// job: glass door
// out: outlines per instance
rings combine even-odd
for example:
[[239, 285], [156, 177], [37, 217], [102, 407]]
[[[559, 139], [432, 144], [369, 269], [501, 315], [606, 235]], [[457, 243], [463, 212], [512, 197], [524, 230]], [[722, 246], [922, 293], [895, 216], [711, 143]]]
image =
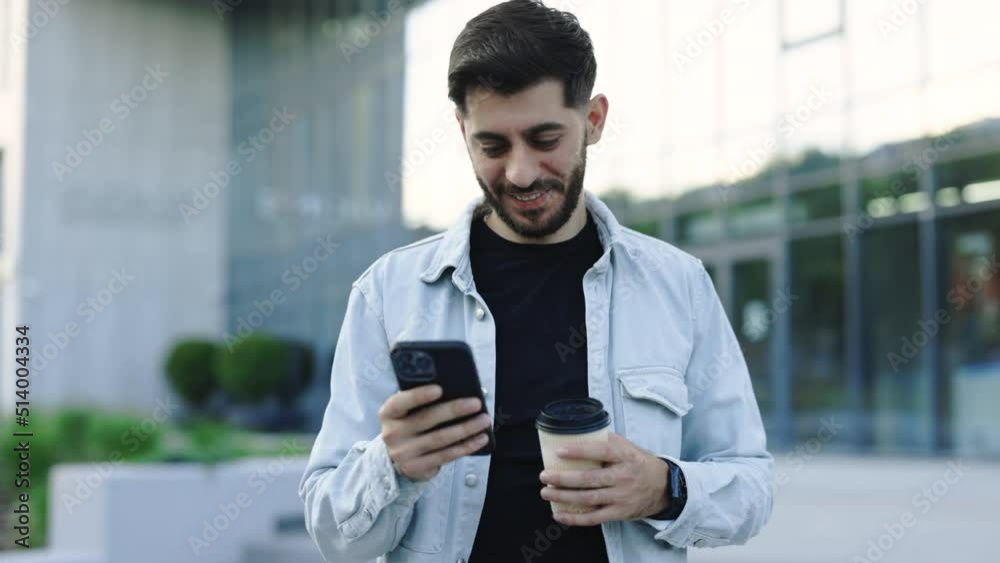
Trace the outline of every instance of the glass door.
[[770, 241], [753, 241], [749, 243], [731, 244], [712, 255], [701, 256], [725, 308], [746, 362], [755, 394], [770, 442], [784, 442], [785, 433], [782, 428], [779, 391], [784, 379], [779, 372], [780, 333], [781, 323], [787, 324], [793, 299], [787, 292], [779, 288], [778, 260], [780, 255], [778, 247]]

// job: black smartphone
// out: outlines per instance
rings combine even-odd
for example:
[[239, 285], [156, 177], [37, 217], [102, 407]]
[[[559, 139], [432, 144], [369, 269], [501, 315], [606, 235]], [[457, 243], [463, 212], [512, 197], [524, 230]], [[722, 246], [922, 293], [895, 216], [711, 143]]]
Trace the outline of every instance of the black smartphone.
[[[464, 341], [398, 341], [390, 348], [390, 355], [400, 390], [406, 390], [429, 384], [438, 384], [442, 389], [442, 395], [435, 401], [417, 408], [414, 412], [430, 406], [460, 398], [475, 397], [482, 401], [482, 409], [478, 412], [442, 423], [429, 430], [433, 430], [470, 419], [482, 413], [488, 413], [484, 396], [470, 347]], [[485, 431], [488, 437], [487, 445], [470, 455], [490, 455], [496, 446], [492, 426]]]

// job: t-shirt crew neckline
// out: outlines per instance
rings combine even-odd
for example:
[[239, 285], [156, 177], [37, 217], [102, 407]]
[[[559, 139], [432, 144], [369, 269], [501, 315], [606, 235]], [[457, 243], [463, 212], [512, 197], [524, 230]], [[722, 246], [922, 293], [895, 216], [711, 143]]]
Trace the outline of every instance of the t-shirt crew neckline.
[[547, 254], [571, 252], [575, 250], [585, 248], [597, 234], [596, 225], [588, 209], [586, 223], [583, 229], [573, 237], [567, 240], [548, 244], [542, 244], [520, 243], [508, 240], [497, 233], [486, 223], [484, 217], [476, 219], [477, 227], [473, 230], [479, 233], [482, 241], [489, 250], [501, 250], [525, 254]]

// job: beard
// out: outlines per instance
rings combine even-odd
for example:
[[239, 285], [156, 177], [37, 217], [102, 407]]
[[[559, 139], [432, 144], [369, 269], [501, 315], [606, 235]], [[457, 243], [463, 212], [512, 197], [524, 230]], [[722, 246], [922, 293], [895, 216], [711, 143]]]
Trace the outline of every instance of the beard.
[[[571, 172], [566, 182], [556, 179], [535, 180], [528, 188], [519, 188], [503, 179], [489, 188], [477, 173], [476, 178], [484, 194], [486, 204], [512, 231], [523, 237], [530, 238], [543, 238], [553, 234], [569, 221], [578, 204], [583, 187], [586, 165], [586, 145], [584, 142], [579, 153], [579, 163]], [[511, 202], [512, 194], [524, 194], [546, 190], [550, 190], [547, 201], [541, 207], [528, 209], [519, 209]]]

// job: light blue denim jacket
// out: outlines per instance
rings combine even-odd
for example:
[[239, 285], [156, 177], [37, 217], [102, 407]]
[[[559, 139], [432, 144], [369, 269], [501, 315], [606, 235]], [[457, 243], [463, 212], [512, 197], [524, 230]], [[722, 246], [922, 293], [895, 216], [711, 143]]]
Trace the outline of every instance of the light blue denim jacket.
[[[652, 453], [678, 464], [685, 474], [688, 496], [686, 507], [676, 520], [635, 520], [602, 524], [610, 563], [685, 562], [687, 546], [710, 547], [745, 543], [765, 526], [772, 510], [772, 461], [746, 365], [733, 332], [702, 262], [662, 241], [620, 226], [606, 205], [587, 190], [584, 202], [596, 221], [604, 253], [584, 275], [587, 344], [585, 349], [568, 338], [562, 353], [587, 354], [589, 393], [609, 408], [614, 431]], [[353, 283], [332, 366], [330, 401], [298, 491], [305, 504], [305, 527], [329, 562], [465, 562], [471, 552], [485, 498], [490, 456], [468, 456], [446, 464], [433, 479], [419, 483], [395, 473], [382, 440], [377, 412], [384, 401], [398, 389], [387, 352], [396, 340], [464, 340], [472, 349], [490, 413], [495, 414], [495, 320], [473, 283], [469, 257], [469, 236], [473, 210], [482, 197], [469, 203], [459, 221], [447, 231], [389, 252], [378, 259]], [[544, 552], [545, 540], [556, 541], [562, 532], [556, 525], [523, 542], [530, 549]]]

